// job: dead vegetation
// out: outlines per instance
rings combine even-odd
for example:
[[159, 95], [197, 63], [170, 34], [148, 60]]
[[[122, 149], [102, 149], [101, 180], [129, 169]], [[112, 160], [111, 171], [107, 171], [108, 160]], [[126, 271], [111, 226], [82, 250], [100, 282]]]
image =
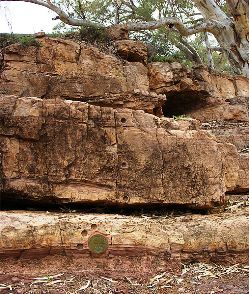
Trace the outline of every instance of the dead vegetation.
[[241, 264], [237, 264], [229, 266], [225, 266], [214, 264], [196, 263], [187, 265], [183, 263], [180, 272], [163, 271], [155, 275], [142, 276], [137, 273], [118, 273], [113, 276], [109, 275], [103, 271], [95, 274], [77, 271], [69, 273], [63, 272], [56, 274], [51, 274], [32, 277], [32, 273], [28, 273], [24, 276], [16, 275], [15, 274], [6, 278], [0, 274], [0, 293], [72, 293], [107, 293], [111, 294], [118, 293], [203, 293], [248, 293], [249, 289], [249, 266]]

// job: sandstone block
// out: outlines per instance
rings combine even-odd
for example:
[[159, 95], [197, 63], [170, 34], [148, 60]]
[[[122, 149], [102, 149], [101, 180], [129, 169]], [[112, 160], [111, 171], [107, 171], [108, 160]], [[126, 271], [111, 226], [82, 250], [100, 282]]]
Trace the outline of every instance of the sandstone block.
[[140, 41], [128, 40], [122, 40], [120, 41], [116, 41], [115, 44], [117, 52], [118, 55], [124, 59], [129, 61], [132, 62], [140, 62], [145, 64], [147, 63], [148, 55], [148, 51], [147, 47], [144, 43]]
[[[2, 194], [6, 197], [13, 195], [37, 201], [49, 202], [53, 199], [62, 203], [91, 203], [106, 202], [119, 205], [130, 204], [162, 203], [167, 204], [182, 204], [202, 208], [212, 207], [214, 204], [221, 203], [226, 189], [226, 167], [224, 163], [227, 155], [213, 136], [204, 131], [199, 130], [193, 123], [194, 129], [189, 125], [178, 123], [177, 127], [169, 123], [165, 125], [165, 120], [143, 112], [129, 109], [117, 109], [95, 106], [80, 102], [67, 101], [59, 99], [49, 100], [34, 98], [2, 96], [0, 100], [1, 118], [0, 152], [2, 157], [1, 165], [2, 175]], [[6, 101], [10, 101], [10, 106]]]

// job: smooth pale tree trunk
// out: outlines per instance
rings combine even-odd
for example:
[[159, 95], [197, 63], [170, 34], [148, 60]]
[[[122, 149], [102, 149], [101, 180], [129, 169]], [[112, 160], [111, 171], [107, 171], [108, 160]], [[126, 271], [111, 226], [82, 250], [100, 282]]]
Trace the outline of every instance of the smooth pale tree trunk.
[[226, 53], [235, 73], [242, 74], [249, 77], [249, 0], [236, 0], [238, 1], [230, 0], [226, 0], [228, 7], [230, 15], [231, 13], [232, 18], [231, 18], [221, 10], [215, 0], [193, 0], [205, 19], [210, 21], [217, 22], [217, 26], [215, 26], [209, 30], [216, 38], [221, 47]]
[[213, 60], [211, 46], [209, 40], [208, 33], [205, 33], [205, 37], [204, 35], [207, 52], [208, 66], [209, 69], [214, 69], [214, 62]]

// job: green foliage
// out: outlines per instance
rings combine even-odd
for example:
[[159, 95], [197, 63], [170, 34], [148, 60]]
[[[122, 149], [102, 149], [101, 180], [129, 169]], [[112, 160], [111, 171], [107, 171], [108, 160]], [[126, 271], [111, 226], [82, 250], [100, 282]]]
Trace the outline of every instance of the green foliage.
[[189, 120], [192, 118], [186, 115], [179, 115], [177, 116], [173, 116], [173, 119], [176, 120]]
[[23, 46], [41, 46], [41, 44], [37, 41], [33, 35], [25, 35], [13, 34], [9, 34], [5, 33], [7, 34], [0, 34], [0, 48], [3, 48], [10, 45], [15, 43], [19, 43]]
[[[180, 19], [188, 26], [195, 26], [201, 18], [197, 11], [193, 1], [189, 0], [97, 0], [57, 0], [56, 3], [72, 17], [84, 19], [107, 26], [117, 23], [147, 21], [151, 21], [161, 19], [168, 17], [176, 17]], [[188, 67], [190, 67], [196, 64], [196, 56], [200, 55], [200, 60], [207, 65], [207, 51], [204, 43], [203, 34], [199, 34], [183, 39], [196, 54], [195, 56], [183, 46], [179, 46], [179, 42], [180, 38], [178, 33], [172, 28], [167, 27], [152, 31], [145, 31], [141, 33], [131, 33], [130, 37], [137, 40], [141, 40], [149, 45], [149, 61], [170, 62], [176, 61], [182, 63]], [[81, 27], [79, 34], [81, 39], [90, 42], [109, 42], [108, 38], [104, 29], [100, 29], [94, 26], [89, 27]], [[216, 70], [220, 71], [231, 72], [231, 68], [224, 54], [214, 52], [212, 53]], [[223, 11], [227, 13], [227, 6], [225, 0], [215, 0]], [[62, 30], [67, 27], [63, 24], [56, 29]], [[212, 45], [216, 46], [217, 42], [213, 38], [211, 41]], [[70, 32], [75, 32], [75, 29], [70, 29]]]
[[106, 43], [109, 41], [110, 41], [105, 28], [103, 28], [95, 26], [83, 26], [82, 28], [81, 26], [79, 33], [81, 41], [82, 40], [87, 41], [91, 43], [95, 42]]
[[16, 43], [15, 35], [11, 34], [3, 33], [4, 34], [0, 34], [0, 48], [4, 48], [11, 44]]
[[34, 46], [39, 47], [40, 45], [40, 43], [36, 40], [34, 36], [24, 35], [22, 36], [17, 36], [17, 42], [24, 46]]
[[63, 9], [64, 10], [72, 17], [76, 17], [82, 19], [87, 19], [94, 22], [99, 23], [106, 25], [109, 25], [113, 23], [114, 14], [113, 13], [114, 8], [112, 0], [90, 0], [92, 1], [84, 0], [61, 0], [57, 1]]
[[[232, 69], [225, 54], [223, 53], [214, 51], [212, 54], [215, 69], [219, 71], [219, 72], [232, 73]], [[203, 33], [199, 33], [194, 39], [192, 42], [192, 44], [196, 49], [202, 60], [204, 64], [207, 64], [207, 53], [206, 48], [204, 44], [204, 35]], [[213, 45], [217, 45], [216, 43]]]

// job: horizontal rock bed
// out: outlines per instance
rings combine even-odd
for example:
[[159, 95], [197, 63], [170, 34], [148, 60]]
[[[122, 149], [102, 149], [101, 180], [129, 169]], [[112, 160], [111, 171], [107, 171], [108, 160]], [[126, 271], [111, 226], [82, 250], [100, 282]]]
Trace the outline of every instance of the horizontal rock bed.
[[188, 215], [176, 217], [153, 217], [145, 216], [135, 217], [118, 215], [66, 213], [38, 212], [17, 211], [0, 213], [0, 256], [24, 257], [43, 256], [60, 253], [68, 255], [79, 254], [84, 256], [105, 257], [110, 258], [117, 255], [125, 256], [156, 255], [162, 255], [168, 258], [175, 258], [183, 260], [200, 260], [217, 256], [225, 256], [231, 254], [249, 254], [249, 208], [245, 207], [235, 213], [225, 213], [210, 215]]

